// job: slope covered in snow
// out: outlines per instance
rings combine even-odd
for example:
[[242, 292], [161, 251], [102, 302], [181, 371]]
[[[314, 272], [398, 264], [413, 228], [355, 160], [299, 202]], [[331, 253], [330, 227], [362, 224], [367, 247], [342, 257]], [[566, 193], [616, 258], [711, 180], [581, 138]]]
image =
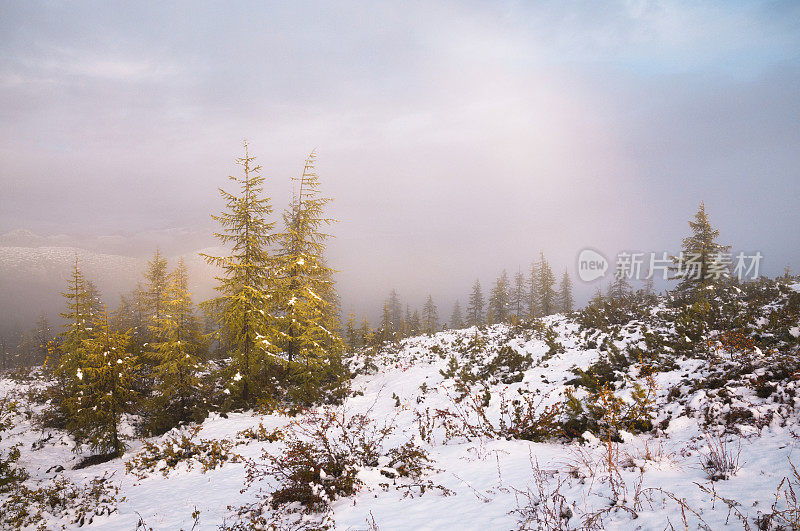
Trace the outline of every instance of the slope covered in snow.
[[[20, 462], [30, 473], [29, 485], [41, 485], [60, 475], [80, 485], [100, 476], [119, 490], [113, 510], [83, 521], [96, 529], [216, 529], [220, 526], [246, 528], [265, 521], [291, 529], [329, 525], [337, 529], [579, 529], [739, 528], [786, 521], [786, 486], [798, 485], [789, 460], [797, 461], [798, 431], [796, 378], [780, 379], [768, 394], [730, 379], [720, 387], [709, 385], [724, 363], [678, 355], [649, 378], [644, 364], [633, 362], [617, 384], [607, 386], [592, 400], [607, 401], [607, 421], [617, 406], [619, 421], [613, 436], [602, 427], [563, 423], [569, 407], [591, 396], [576, 380], [612, 353], [642, 346], [651, 331], [634, 321], [611, 334], [582, 329], [573, 319], [553, 315], [529, 327], [496, 326], [453, 331], [408, 339], [377, 351], [366, 351], [353, 361], [352, 394], [341, 404], [296, 415], [249, 412], [213, 414], [196, 430], [185, 428], [148, 441], [131, 440], [124, 458], [75, 470], [79, 459], [68, 436], [56, 430], [39, 428], [26, 414], [41, 408], [24, 398], [30, 383], [0, 380], [0, 394], [17, 397], [24, 408], [16, 426], [0, 444], [21, 446]], [[293, 441], [307, 441], [312, 447], [339, 446], [354, 455], [370, 444], [372, 457], [351, 463], [339, 471], [314, 468], [312, 490], [329, 504], [315, 515], [304, 514], [296, 501], [272, 511], [262, 498], [286, 485], [284, 480], [263, 468], [272, 458], [284, 464], [298, 455]], [[769, 377], [769, 354], [757, 353], [742, 381]], [[322, 491], [352, 472], [355, 494], [330, 498]], [[637, 429], [626, 421], [637, 404], [645, 408], [649, 429]], [[45, 517], [46, 527], [76, 527], [71, 514]]]

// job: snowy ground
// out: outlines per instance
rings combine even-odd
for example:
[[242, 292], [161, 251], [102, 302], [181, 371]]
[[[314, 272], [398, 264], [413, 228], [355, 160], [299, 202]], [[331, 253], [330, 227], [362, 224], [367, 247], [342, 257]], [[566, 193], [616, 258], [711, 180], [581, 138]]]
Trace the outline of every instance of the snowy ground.
[[[459, 357], [454, 345], [472, 338], [477, 331], [470, 329], [405, 340], [395, 352], [386, 352], [376, 358], [377, 373], [357, 376], [352, 386], [356, 396], [349, 397], [342, 408], [351, 414], [368, 411], [379, 422], [393, 422], [397, 427], [386, 444], [400, 444], [412, 438], [426, 447], [437, 468], [426, 478], [450, 491], [450, 496], [437, 489], [404, 497], [404, 491], [379, 485], [387, 479], [374, 470], [362, 470], [359, 477], [366, 483], [355, 497], [335, 500], [332, 505], [335, 529], [459, 529], [463, 530], [516, 529], [522, 524], [519, 510], [531, 497], [538, 500], [540, 487], [546, 496], [558, 492], [573, 516], [563, 524], [577, 527], [585, 516], [601, 512], [602, 526], [611, 529], [684, 529], [684, 514], [690, 528], [742, 528], [736, 510], [752, 519], [772, 508], [780, 481], [791, 474], [789, 458], [799, 463], [796, 419], [775, 419], [761, 427], [744, 426], [730, 446], [739, 456], [740, 469], [729, 479], [711, 482], [700, 464], [709, 447], [697, 416], [686, 416], [686, 407], [667, 401], [667, 391], [699, 367], [697, 359], [681, 362], [677, 370], [658, 374], [658, 421], [669, 418], [667, 429], [644, 435], [623, 434], [624, 442], [615, 446], [619, 475], [611, 484], [602, 468], [606, 445], [587, 433], [585, 442], [540, 443], [484, 437], [447, 439], [441, 429], [435, 430], [429, 443], [419, 439], [418, 413], [454, 408], [452, 381], [441, 376], [451, 355]], [[244, 486], [244, 464], [234, 461], [204, 473], [196, 466], [189, 471], [182, 464], [166, 476], [157, 472], [143, 479], [126, 473], [124, 463], [141, 449], [142, 441], [131, 440], [124, 458], [78, 470], [71, 470], [78, 459], [68, 436], [51, 430], [41, 431], [23, 418], [2, 445], [22, 443], [20, 464], [31, 474], [30, 485], [54, 476], [53, 465], [63, 465], [63, 474], [79, 483], [109, 473], [125, 497], [115, 514], [94, 519], [89, 528], [133, 530], [141, 520], [154, 529], [192, 529], [194, 509], [199, 510], [199, 529], [214, 529], [233, 520], [233, 509], [255, 499], [256, 488], [241, 492]], [[499, 393], [512, 397], [518, 388], [526, 388], [542, 397], [543, 405], [559, 400], [574, 367], [585, 368], [600, 356], [596, 349], [581, 349], [575, 325], [558, 316], [549, 318], [565, 351], [539, 363], [549, 350], [540, 338], [509, 337], [507, 326], [497, 325], [486, 334], [490, 344], [508, 344], [521, 353], [531, 353], [535, 362], [519, 383], [493, 385], [489, 417], [499, 416]], [[213, 413], [204, 423], [198, 437], [209, 439], [235, 438], [238, 431], [261, 424], [270, 429], [286, 425], [291, 419], [283, 416], [236, 413], [223, 418]], [[264, 448], [276, 449], [282, 442], [252, 442], [235, 446], [234, 451], [246, 458], [258, 458]], [[25, 384], [0, 379], [0, 394], [21, 394]], [[770, 405], [739, 393], [757, 415]], [[686, 401], [697, 411], [704, 400], [702, 391]], [[639, 339], [638, 332], [631, 330], [622, 343]], [[722, 498], [737, 501], [732, 511]], [[51, 521], [48, 527], [61, 526], [64, 522]]]

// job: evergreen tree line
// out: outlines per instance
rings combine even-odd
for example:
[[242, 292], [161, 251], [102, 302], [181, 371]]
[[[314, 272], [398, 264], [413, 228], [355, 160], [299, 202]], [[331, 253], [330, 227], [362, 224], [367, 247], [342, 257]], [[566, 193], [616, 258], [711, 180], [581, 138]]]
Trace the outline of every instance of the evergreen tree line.
[[345, 325], [344, 334], [349, 351], [354, 351], [360, 348], [379, 345], [422, 334], [431, 334], [441, 330], [443, 326], [440, 322], [438, 307], [429, 294], [420, 312], [417, 308], [412, 312], [410, 307], [407, 303], [404, 308], [396, 289], [393, 289], [384, 303], [381, 315], [381, 320], [377, 328], [372, 328], [366, 315], [358, 323], [355, 313], [351, 313]]
[[468, 300], [464, 322], [465, 326], [479, 326], [501, 323], [517, 323], [557, 313], [568, 313], [574, 309], [573, 286], [566, 267], [558, 284], [550, 263], [542, 252], [538, 260], [532, 261], [526, 275], [519, 269], [511, 281], [506, 270], [496, 279], [486, 298], [479, 278], [473, 285]]
[[541, 252], [539, 260], [532, 263], [527, 275], [518, 270], [511, 284], [506, 270], [495, 280], [487, 299], [485, 298], [480, 280], [476, 280], [468, 297], [466, 311], [462, 310], [460, 299], [455, 301], [449, 321], [442, 323], [437, 306], [429, 294], [421, 311], [416, 309], [412, 312], [408, 304], [404, 306], [396, 289], [392, 290], [383, 305], [380, 323], [374, 329], [365, 315], [359, 322], [352, 312], [347, 321], [344, 334], [349, 349], [354, 350], [368, 346], [375, 346], [422, 334], [432, 334], [445, 328], [460, 329], [470, 326], [481, 326], [502, 323], [515, 323], [559, 312], [569, 313], [574, 307], [572, 283], [566, 268], [557, 286], [556, 278], [547, 259]]
[[[67, 429], [78, 443], [115, 456], [125, 449], [119, 429], [124, 415], [133, 414], [141, 434], [159, 434], [184, 423], [201, 420], [210, 409], [301, 407], [325, 401], [337, 401], [343, 396], [348, 376], [342, 360], [345, 346], [337, 317], [339, 305], [331, 269], [325, 262], [326, 227], [335, 221], [324, 216], [325, 205], [331, 200], [321, 196], [312, 153], [296, 181], [298, 191], [283, 214], [279, 231], [268, 197], [264, 196], [261, 170], [245, 145], [245, 155], [237, 160], [243, 175], [232, 178], [234, 192], [219, 189], [226, 206], [222, 213], [213, 216], [222, 229], [215, 235], [231, 252], [223, 256], [203, 256], [219, 269], [217, 296], [195, 307], [189, 290], [187, 268], [181, 260], [171, 272], [166, 259], [156, 251], [135, 291], [122, 295], [116, 311], [108, 312], [94, 284], [83, 276], [77, 257], [64, 293], [63, 329], [53, 340], [45, 317], [29, 335], [31, 361], [41, 361], [56, 381], [48, 392], [50, 407], [45, 419], [50, 425]], [[381, 323], [374, 330], [365, 317], [359, 324], [352, 313], [344, 329], [349, 349], [354, 350], [448, 328], [522, 322], [573, 308], [572, 284], [566, 269], [559, 284], [543, 252], [526, 274], [518, 271], [511, 282], [505, 270], [495, 281], [485, 299], [479, 279], [474, 283], [464, 313], [456, 300], [449, 323], [444, 323], [430, 294], [420, 312], [403, 305], [395, 289], [384, 302]], [[683, 257], [673, 257], [676, 288], [667, 293], [668, 301], [693, 309], [697, 320], [714, 317], [714, 295], [737, 284], [723, 258], [731, 247], [717, 243], [719, 232], [712, 228], [702, 203], [690, 225], [691, 235], [682, 241], [682, 254], [695, 256], [693, 274], [687, 274]], [[611, 282], [605, 295], [598, 291], [583, 313], [585, 319], [606, 323], [619, 311], [656, 300], [651, 279], [636, 293], [623, 275]]]
[[[705, 205], [701, 202], [695, 215], [689, 222], [690, 234], [682, 240], [681, 255], [671, 257], [668, 279], [677, 282], [674, 288], [666, 291], [664, 301], [673, 307], [682, 308], [687, 312], [687, 321], [695, 323], [716, 322], [722, 311], [723, 301], [736, 299], [735, 293], [741, 293], [740, 286], [749, 279], [740, 279], [733, 273], [731, 265], [730, 245], [718, 243], [719, 231], [711, 225]], [[639, 290], [635, 290], [625, 275], [617, 275], [609, 284], [604, 294], [599, 288], [583, 310], [584, 324], [591, 326], [600, 326], [606, 324], [619, 324], [638, 312], [658, 302], [658, 294], [654, 291], [653, 275], [650, 271]], [[793, 278], [787, 265], [780, 281], [789, 282]]]
[[[505, 269], [494, 282], [486, 297], [479, 278], [475, 280], [464, 311], [459, 300], [455, 302], [449, 322], [440, 326], [439, 312], [429, 294], [421, 313], [417, 310], [411, 311], [407, 304], [404, 309], [396, 290], [392, 290], [384, 303], [380, 324], [373, 329], [365, 315], [359, 323], [352, 312], [346, 324], [345, 336], [349, 349], [354, 350], [369, 346], [375, 346], [424, 333], [431, 334], [443, 328], [459, 329], [469, 326], [481, 326], [499, 323], [516, 323], [556, 313], [568, 313], [574, 309], [572, 281], [566, 268], [558, 282], [546, 257], [541, 252], [539, 259], [532, 262], [526, 274], [519, 270], [511, 281]], [[677, 286], [668, 293], [674, 303], [702, 304], [716, 288], [735, 285], [736, 281], [730, 274], [729, 268], [721, 262], [721, 257], [730, 250], [730, 246], [717, 243], [719, 232], [711, 226], [702, 202], [693, 220], [689, 222], [691, 234], [682, 241], [683, 256], [694, 256], [693, 270], [689, 272], [682, 262], [685, 258], [673, 257], [672, 280], [678, 280]], [[656, 297], [652, 275], [644, 279], [642, 287], [635, 291], [626, 275], [614, 275], [604, 292], [599, 287], [587, 305], [587, 310], [604, 307], [620, 310], [654, 302]]]
[[222, 256], [202, 255], [218, 269], [216, 297], [195, 307], [189, 290], [187, 268], [181, 259], [171, 272], [167, 260], [156, 250], [137, 289], [121, 297], [117, 310], [109, 312], [91, 282], [83, 277], [77, 258], [64, 295], [66, 310], [61, 314], [66, 323], [58, 336], [47, 343], [45, 369], [52, 371], [56, 383], [49, 389], [50, 408], [45, 421], [68, 430], [78, 443], [111, 455], [119, 455], [125, 449], [119, 428], [125, 414], [133, 414], [141, 434], [159, 434], [184, 423], [201, 420], [210, 409], [300, 407], [341, 398], [347, 377], [341, 358], [344, 345], [339, 333], [338, 302], [332, 270], [325, 262], [326, 227], [335, 221], [324, 216], [324, 207], [331, 200], [320, 194], [320, 182], [314, 168], [315, 154], [308, 156], [301, 176], [295, 178], [296, 192], [282, 216], [280, 225], [273, 219], [270, 198], [263, 193], [264, 177], [245, 143], [244, 155], [235, 161], [243, 168], [241, 176], [231, 177], [232, 191], [219, 190], [226, 208], [213, 217], [221, 228], [215, 235], [230, 252]]

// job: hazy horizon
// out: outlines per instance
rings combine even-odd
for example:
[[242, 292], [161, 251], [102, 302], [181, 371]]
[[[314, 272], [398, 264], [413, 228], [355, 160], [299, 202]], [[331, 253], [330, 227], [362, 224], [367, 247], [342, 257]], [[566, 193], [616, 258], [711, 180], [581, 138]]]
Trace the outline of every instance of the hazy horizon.
[[596, 248], [612, 260], [619, 249], [676, 253], [701, 200], [724, 241], [737, 250], [762, 252], [762, 273], [775, 277], [787, 264], [800, 269], [800, 99], [800, 4], [789, 2], [638, 2], [602, 3], [412, 3], [403, 5], [346, 3], [238, 4], [3, 3], [0, 13], [0, 234], [21, 228], [45, 236], [67, 234], [61, 242], [90, 242], [99, 251], [145, 258], [158, 246], [174, 246], [177, 255], [213, 243], [211, 214], [223, 209], [216, 187], [227, 187], [245, 137], [262, 167], [278, 221], [307, 153], [316, 148], [323, 192], [334, 198], [329, 211], [337, 220], [327, 254], [337, 276], [343, 311], [374, 316], [392, 287], [414, 307], [431, 293], [445, 322], [457, 297], [464, 308], [471, 283], [479, 277], [486, 290], [504, 268], [511, 274], [545, 252], [559, 275], [568, 266], [581, 302], [596, 286], [578, 281], [573, 268], [580, 249]]

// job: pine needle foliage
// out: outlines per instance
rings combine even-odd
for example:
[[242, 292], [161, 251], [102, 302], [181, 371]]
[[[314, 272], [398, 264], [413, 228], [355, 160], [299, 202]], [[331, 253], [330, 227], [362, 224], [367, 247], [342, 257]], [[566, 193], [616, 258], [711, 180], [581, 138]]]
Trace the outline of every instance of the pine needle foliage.
[[424, 333], [429, 334], [433, 334], [437, 332], [439, 328], [439, 320], [438, 309], [433, 300], [431, 295], [428, 296], [422, 310], [422, 324]]
[[680, 281], [674, 292], [678, 297], [690, 300], [696, 300], [704, 295], [706, 289], [711, 288], [718, 284], [729, 280], [729, 271], [722, 258], [730, 250], [730, 246], [718, 244], [716, 240], [719, 236], [719, 231], [712, 227], [705, 209], [703, 201], [693, 219], [689, 223], [692, 234], [682, 240], [682, 255], [674, 258], [675, 266], [672, 270], [676, 273], [674, 278]]
[[77, 358], [84, 341], [90, 336], [93, 318], [92, 313], [93, 306], [92, 295], [87, 289], [87, 283], [79, 267], [78, 258], [76, 254], [74, 267], [68, 283], [68, 289], [61, 294], [66, 300], [66, 310], [60, 314], [66, 322], [63, 326], [60, 345], [61, 355], [60, 364], [73, 364], [73, 358]]
[[550, 315], [558, 311], [557, 304], [557, 294], [554, 288], [556, 282], [555, 277], [549, 264], [543, 253], [540, 253], [540, 259], [536, 268], [537, 272], [536, 291], [538, 304], [537, 305], [537, 315], [542, 316]]
[[476, 279], [469, 297], [467, 311], [467, 326], [481, 326], [485, 324], [484, 305], [485, 303], [480, 281]]
[[302, 174], [294, 179], [298, 187], [297, 195], [283, 215], [284, 229], [277, 237], [279, 249], [275, 277], [277, 341], [285, 356], [292, 380], [292, 391], [301, 401], [314, 402], [328, 382], [338, 380], [339, 361], [345, 345], [339, 334], [339, 326], [337, 297], [333, 277], [335, 270], [328, 266], [324, 257], [326, 242], [331, 236], [323, 230], [336, 221], [325, 216], [324, 209], [331, 199], [321, 195], [319, 178], [315, 170], [316, 153], [312, 152], [306, 160]]
[[61, 294], [66, 300], [66, 310], [59, 315], [66, 321], [57, 343], [57, 348], [51, 350], [52, 354], [57, 354], [57, 359], [47, 359], [45, 366], [53, 366], [56, 384], [50, 388], [51, 400], [50, 419], [54, 427], [64, 428], [73, 413], [68, 406], [69, 399], [77, 394], [75, 374], [86, 361], [85, 342], [93, 336], [95, 316], [93, 310], [92, 294], [87, 288], [87, 282], [80, 269], [77, 254], [67, 289]]
[[522, 272], [518, 270], [514, 277], [514, 286], [511, 295], [511, 311], [516, 322], [523, 320], [527, 317], [525, 309], [526, 293], [526, 281]]
[[571, 280], [567, 269], [565, 269], [561, 279], [557, 299], [559, 311], [565, 313], [572, 312], [574, 305], [574, 300]]
[[455, 329], [460, 329], [464, 328], [464, 322], [461, 309], [460, 301], [456, 300], [454, 304], [453, 310], [451, 315], [450, 324], [450, 328]]
[[608, 298], [619, 303], [628, 302], [633, 295], [633, 289], [627, 279], [624, 275], [616, 275], [613, 282], [608, 286]]
[[129, 347], [132, 352], [139, 354], [143, 352], [144, 344], [148, 342], [148, 338], [150, 334], [148, 327], [147, 310], [147, 300], [145, 288], [138, 282], [136, 288], [129, 293], [120, 295], [120, 300], [118, 305], [112, 316], [112, 327], [119, 330], [126, 330], [130, 331], [131, 342]]
[[123, 413], [133, 398], [132, 390], [132, 374], [136, 367], [136, 360], [127, 350], [129, 338], [127, 333], [113, 331], [109, 325], [108, 313], [104, 310], [94, 324], [92, 337], [83, 340], [84, 359], [76, 370], [72, 380], [75, 392], [66, 398], [66, 407], [69, 412], [67, 428], [79, 444], [87, 443], [93, 450], [120, 456], [124, 450], [124, 444], [119, 432], [119, 425]]
[[165, 292], [163, 313], [151, 327], [152, 334], [160, 340], [150, 345], [153, 349], [151, 356], [156, 362], [154, 369], [155, 393], [148, 406], [149, 428], [150, 433], [162, 433], [180, 424], [197, 420], [197, 410], [200, 404], [198, 372], [202, 362], [201, 357], [205, 342], [198, 320], [194, 312], [190, 293], [188, 287], [188, 273], [182, 258], [170, 277]]
[[[151, 333], [155, 332], [152, 325], [163, 318], [166, 307], [166, 300], [169, 281], [168, 266], [167, 259], [161, 254], [159, 250], [156, 250], [153, 257], [149, 262], [147, 271], [145, 273], [144, 301]], [[158, 340], [158, 336], [153, 336], [152, 340]]]
[[510, 303], [508, 273], [504, 270], [496, 282], [490, 293], [489, 304], [490, 324], [507, 322], [509, 317]]
[[529, 319], [533, 319], [537, 316], [539, 311], [538, 307], [539, 303], [539, 299], [537, 287], [538, 283], [537, 263], [533, 261], [530, 266], [528, 281], [528, 292], [526, 298], [526, 303]]
[[220, 187], [219, 191], [226, 204], [226, 211], [212, 217], [223, 228], [214, 236], [225, 246], [232, 250], [228, 256], [201, 255], [209, 264], [219, 267], [222, 271], [216, 288], [219, 295], [202, 306], [217, 322], [220, 339], [230, 349], [231, 363], [228, 368], [231, 383], [226, 389], [237, 394], [243, 405], [250, 405], [264, 390], [263, 381], [257, 383], [256, 378], [276, 353], [271, 332], [274, 328], [271, 310], [273, 306], [268, 282], [274, 266], [274, 258], [269, 253], [269, 247], [275, 243], [274, 222], [266, 221], [273, 210], [269, 198], [262, 196], [264, 179], [260, 167], [244, 142], [244, 155], [235, 161], [244, 170], [241, 177], [228, 176], [238, 188], [237, 193], [229, 193]]

